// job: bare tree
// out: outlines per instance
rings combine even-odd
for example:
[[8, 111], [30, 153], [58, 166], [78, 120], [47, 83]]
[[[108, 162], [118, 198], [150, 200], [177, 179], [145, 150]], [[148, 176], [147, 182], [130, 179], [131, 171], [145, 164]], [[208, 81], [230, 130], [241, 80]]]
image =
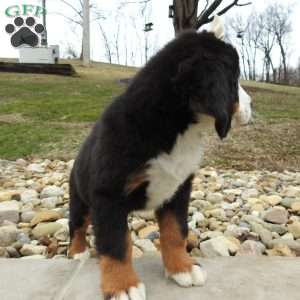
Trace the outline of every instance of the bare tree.
[[120, 38], [119, 40], [120, 32], [120, 23], [118, 23], [117, 29], [114, 35], [114, 44], [115, 52], [118, 65], [119, 63], [120, 65], [120, 48], [119, 44]]
[[268, 7], [266, 12], [270, 17], [270, 26], [276, 38], [277, 43], [279, 48], [282, 62], [283, 70], [283, 79], [284, 83], [288, 83], [288, 77], [287, 54], [287, 43], [290, 32], [291, 33], [292, 29], [290, 17], [291, 15], [291, 11], [290, 7], [285, 7], [277, 3], [275, 3]]
[[[270, 72], [272, 67], [273, 75], [273, 77], [277, 75], [276, 74], [272, 58], [272, 51], [274, 47], [276, 41], [274, 32], [272, 30], [271, 26], [271, 22], [272, 16], [267, 12], [269, 11], [264, 11], [258, 16], [257, 23], [259, 27], [261, 30], [261, 34], [259, 37], [258, 41], [258, 45], [259, 49], [263, 52], [263, 62], [266, 74], [266, 79], [265, 77], [266, 82], [270, 82], [271, 80], [271, 74]], [[273, 82], [274, 81], [276, 81], [276, 78], [273, 78]]]
[[111, 44], [107, 35], [101, 23], [99, 23], [100, 32], [102, 37], [103, 43], [104, 41], [105, 52], [105, 56], [109, 63], [112, 64], [113, 54], [111, 48]]
[[173, 22], [174, 30], [176, 35], [183, 30], [191, 28], [198, 29], [205, 24], [210, 23], [213, 19], [213, 14], [223, 15], [228, 11], [234, 7], [239, 6], [245, 6], [251, 4], [251, 2], [240, 3], [240, 0], [234, 0], [228, 5], [224, 7], [220, 5], [224, 3], [224, 0], [205, 0], [204, 6], [200, 10], [200, 14], [198, 11], [200, 7], [199, 0], [173, 0], [173, 4], [170, 8], [173, 12]]
[[[69, 10], [70, 14], [59, 12], [54, 13], [62, 16], [68, 21], [71, 23], [75, 24], [76, 26], [80, 26], [82, 33], [83, 31], [83, 14], [84, 4], [83, 0], [77, 0], [76, 3], [73, 3], [72, 0], [60, 0]], [[94, 17], [92, 21], [104, 18], [103, 14], [102, 13], [97, 7], [95, 3], [91, 3], [89, 8], [94, 10]], [[83, 41], [81, 41], [81, 50], [80, 59], [82, 60], [83, 45]]]
[[228, 23], [229, 25], [229, 32], [232, 31], [235, 38], [237, 38], [238, 47], [240, 54], [242, 62], [243, 70], [243, 78], [251, 80], [256, 80], [257, 66], [257, 60], [259, 45], [259, 39], [261, 35], [261, 29], [258, 25], [258, 15], [254, 10], [247, 19], [239, 15], [236, 16], [230, 19]]
[[244, 79], [248, 79], [248, 74], [246, 66], [246, 54], [247, 56], [245, 41], [245, 32], [249, 26], [249, 25], [239, 14], [235, 17], [230, 19], [229, 24], [229, 30], [232, 30], [234, 35], [237, 39], [237, 42], [239, 46], [238, 48], [240, 53], [242, 64], [242, 75]]

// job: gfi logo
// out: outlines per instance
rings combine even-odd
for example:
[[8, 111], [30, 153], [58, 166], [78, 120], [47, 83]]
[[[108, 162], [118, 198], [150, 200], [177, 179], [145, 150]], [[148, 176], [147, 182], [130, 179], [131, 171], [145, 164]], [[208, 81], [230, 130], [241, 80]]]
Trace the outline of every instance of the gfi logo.
[[43, 8], [43, 7], [38, 6], [29, 4], [23, 4], [21, 5], [15, 5], [8, 7], [7, 8], [5, 11], [5, 15], [12, 18], [20, 16], [26, 16], [30, 15], [36, 17], [40, 17], [45, 14], [46, 14], [46, 12]]
[[27, 46], [34, 47], [38, 46], [42, 36], [45, 34], [45, 30], [44, 25], [40, 23], [36, 20], [47, 13], [42, 7], [28, 4], [23, 4], [21, 5], [15, 5], [8, 7], [5, 11], [5, 15], [10, 18], [14, 19], [9, 21], [11, 22], [5, 26], [5, 31], [10, 35], [11, 39], [11, 43], [13, 47]]

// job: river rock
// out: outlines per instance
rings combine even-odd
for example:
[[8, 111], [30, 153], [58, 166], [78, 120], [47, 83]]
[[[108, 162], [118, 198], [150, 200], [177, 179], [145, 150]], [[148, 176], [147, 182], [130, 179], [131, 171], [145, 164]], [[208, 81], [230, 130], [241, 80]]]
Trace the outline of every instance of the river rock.
[[262, 255], [266, 248], [261, 242], [259, 242], [251, 240], [245, 240], [247, 241], [243, 242], [241, 246], [236, 255], [239, 256], [258, 256]]
[[296, 213], [300, 214], [300, 201], [296, 201], [298, 202], [294, 202], [291, 206], [291, 211]]
[[286, 245], [280, 244], [278, 244], [274, 246], [275, 247], [269, 250], [266, 250], [267, 255], [270, 256], [281, 256], [290, 257], [294, 257], [296, 256], [295, 252], [294, 252]]
[[20, 253], [24, 256], [39, 255], [45, 255], [47, 248], [46, 246], [38, 245], [26, 244], [20, 249]]
[[232, 236], [236, 238], [238, 238], [245, 235], [248, 235], [250, 231], [250, 229], [246, 227], [238, 226], [235, 224], [231, 224], [229, 225], [228, 225], [224, 234], [226, 235], [224, 236]]
[[0, 202], [8, 201], [13, 200], [18, 200], [20, 197], [20, 195], [18, 191], [10, 190], [6, 191], [0, 191]]
[[194, 231], [190, 230], [188, 234], [187, 243], [187, 245], [190, 250], [194, 248], [198, 247], [199, 243], [199, 239], [197, 235]]
[[41, 206], [48, 209], [54, 209], [58, 203], [59, 202], [58, 197], [47, 197], [49, 198], [45, 198], [41, 200]]
[[292, 222], [294, 223], [290, 224], [286, 227], [288, 227], [289, 234], [290, 232], [294, 237], [296, 239], [300, 238], [300, 222]]
[[0, 227], [0, 247], [4, 247], [9, 246], [14, 242], [16, 241], [18, 231], [15, 225], [9, 225], [8, 226], [4, 226]]
[[143, 256], [143, 251], [138, 248], [137, 246], [133, 246], [132, 249], [132, 258], [139, 258]]
[[29, 164], [26, 169], [27, 169], [27, 171], [35, 173], [44, 173], [45, 171], [44, 167], [40, 164], [34, 163], [30, 164]]
[[210, 202], [215, 204], [218, 203], [222, 202], [224, 199], [224, 198], [223, 194], [216, 192], [218, 193], [208, 193], [207, 198], [206, 196], [206, 200]]
[[300, 201], [298, 199], [292, 198], [284, 198], [281, 202], [280, 204], [285, 207], [288, 208], [292, 208], [290, 207], [294, 204], [293, 203]]
[[199, 191], [193, 191], [191, 194], [191, 198], [195, 200], [203, 200], [205, 196], [205, 193], [203, 191], [197, 190]]
[[285, 245], [289, 247], [290, 249], [295, 251], [299, 253], [300, 256], [300, 242], [294, 241], [295, 240], [291, 240], [279, 238], [271, 241], [268, 245], [271, 248], [275, 247], [277, 245]]
[[32, 235], [37, 239], [38, 239], [44, 236], [51, 236], [57, 232], [62, 226], [61, 224], [54, 222], [52, 223], [39, 223], [32, 231]]
[[278, 224], [286, 224], [288, 220], [288, 212], [283, 208], [275, 207], [266, 211], [266, 212], [264, 215], [264, 220], [271, 223]]
[[295, 187], [297, 186], [287, 186], [282, 192], [283, 195], [287, 197], [300, 197], [300, 188], [299, 186]]
[[224, 236], [219, 236], [217, 237], [200, 243], [200, 249], [204, 256], [205, 257], [230, 256], [230, 253], [235, 253], [238, 249], [237, 245], [233, 242], [228, 239]]
[[38, 194], [36, 190], [32, 189], [28, 189], [24, 191], [21, 194], [21, 200], [23, 203], [32, 202], [36, 202], [37, 204], [41, 201], [39, 200], [38, 199]]
[[259, 235], [260, 238], [263, 243], [265, 244], [269, 243], [272, 239], [272, 233], [261, 225], [262, 224], [252, 223], [251, 226], [251, 230]]
[[133, 215], [139, 218], [141, 218], [148, 221], [152, 221], [155, 220], [155, 214], [153, 210], [146, 210], [144, 211], [137, 211], [133, 212]]
[[5, 249], [7, 248], [1, 247], [0, 248], [0, 258], [8, 258], [9, 256], [9, 254], [7, 250]]
[[21, 256], [17, 250], [13, 247], [9, 246], [10, 247], [6, 247], [6, 250], [9, 255], [9, 257], [14, 258], [19, 258]]
[[40, 195], [42, 199], [52, 197], [56, 197], [63, 196], [64, 194], [64, 190], [61, 188], [53, 185], [51, 186], [47, 186], [42, 190], [41, 195]]
[[15, 200], [10, 200], [12, 201], [8, 201], [0, 202], [0, 225], [6, 220], [11, 222], [16, 223], [19, 221], [19, 211], [20, 211], [19, 207], [19, 203]]
[[56, 233], [55, 231], [54, 237], [59, 241], [64, 241], [68, 240], [69, 236], [69, 229], [67, 227], [64, 227], [60, 228]]
[[272, 206], [274, 206], [280, 203], [282, 200], [281, 196], [277, 195], [264, 195], [260, 196], [260, 199], [266, 203]]
[[138, 233], [138, 237], [141, 239], [148, 239], [150, 234], [151, 235], [154, 232], [158, 232], [158, 226], [156, 225], [148, 225], [150, 226], [146, 226], [146, 227], [141, 229]]
[[35, 217], [36, 213], [36, 212], [29, 210], [30, 211], [26, 211], [21, 214], [21, 221], [26, 223], [30, 223], [33, 218]]
[[156, 247], [154, 245], [150, 240], [146, 239], [139, 239], [141, 240], [137, 240], [133, 243], [138, 247], [144, 252], [153, 252], [157, 251]]
[[32, 226], [34, 226], [40, 223], [50, 221], [55, 221], [61, 218], [61, 214], [56, 211], [50, 210], [46, 210], [48, 211], [42, 211], [37, 213], [31, 221], [30, 224]]

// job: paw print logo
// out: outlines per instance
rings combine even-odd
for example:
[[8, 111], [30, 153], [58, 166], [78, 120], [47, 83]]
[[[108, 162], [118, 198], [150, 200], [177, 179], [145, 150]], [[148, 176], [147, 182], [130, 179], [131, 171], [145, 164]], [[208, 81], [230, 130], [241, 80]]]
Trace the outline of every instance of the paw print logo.
[[41, 24], [36, 24], [36, 20], [32, 17], [28, 17], [25, 21], [22, 17], [16, 17], [14, 20], [14, 24], [7, 24], [5, 28], [5, 30], [8, 34], [12, 34], [11, 39], [11, 43], [13, 47], [18, 47], [23, 44], [33, 47], [37, 46], [39, 41], [39, 36], [44, 30], [44, 26]]

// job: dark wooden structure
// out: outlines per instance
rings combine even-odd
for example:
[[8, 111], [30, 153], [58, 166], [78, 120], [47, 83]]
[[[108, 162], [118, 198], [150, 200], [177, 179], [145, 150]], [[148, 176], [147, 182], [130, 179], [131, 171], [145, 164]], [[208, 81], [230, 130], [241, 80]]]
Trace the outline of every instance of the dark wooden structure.
[[75, 70], [71, 64], [50, 64], [28, 63], [24, 63], [4, 62], [0, 62], [0, 72], [6, 72], [27, 73], [48, 74], [61, 75], [68, 76], [72, 76], [76, 75], [76, 71]]

